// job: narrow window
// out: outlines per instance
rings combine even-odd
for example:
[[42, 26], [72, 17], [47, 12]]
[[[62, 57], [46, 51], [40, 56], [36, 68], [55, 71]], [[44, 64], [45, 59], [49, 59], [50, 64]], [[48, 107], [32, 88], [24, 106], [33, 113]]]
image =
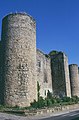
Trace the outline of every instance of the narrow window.
[[46, 89], [45, 91], [45, 97], [46, 95]]
[[38, 67], [41, 67], [41, 63], [42, 62], [38, 61]]
[[39, 73], [41, 70], [41, 61], [38, 61], [37, 64], [37, 69]]

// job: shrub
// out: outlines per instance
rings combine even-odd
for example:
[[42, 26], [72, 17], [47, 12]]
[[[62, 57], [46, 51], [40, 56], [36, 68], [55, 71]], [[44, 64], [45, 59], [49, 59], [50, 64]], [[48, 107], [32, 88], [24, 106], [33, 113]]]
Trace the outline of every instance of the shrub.
[[77, 103], [78, 103], [79, 99], [77, 96], [74, 96], [71, 98], [72, 102]]
[[38, 103], [35, 99], [34, 102], [30, 103], [31, 107], [36, 108], [38, 108]]
[[47, 99], [47, 106], [52, 106], [52, 102], [51, 99]]
[[48, 90], [47, 94], [47, 98], [50, 99], [52, 99], [52, 93]]
[[40, 97], [40, 86], [38, 80], [37, 83], [37, 91], [38, 101]]
[[70, 102], [71, 100], [71, 98], [69, 97], [63, 97], [62, 100], [62, 102]]
[[31, 103], [31, 107], [36, 108], [41, 108], [55, 106], [64, 105], [68, 105], [76, 103], [78, 103], [79, 99], [77, 96], [73, 96], [72, 98], [68, 97], [63, 97], [62, 99], [60, 98], [53, 98], [52, 95], [51, 97], [49, 93], [50, 93], [49, 91], [48, 94], [47, 98], [43, 99], [43, 97], [39, 97], [38, 101], [34, 100], [34, 101], [35, 102]]
[[61, 103], [62, 99], [61, 101], [61, 98], [55, 98], [56, 102], [57, 103]]

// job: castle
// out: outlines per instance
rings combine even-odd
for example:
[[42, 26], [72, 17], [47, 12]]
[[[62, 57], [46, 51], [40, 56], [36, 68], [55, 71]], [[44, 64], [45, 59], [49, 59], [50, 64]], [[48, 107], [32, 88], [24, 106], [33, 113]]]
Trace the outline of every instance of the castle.
[[34, 19], [32, 17], [25, 13], [13, 13], [4, 17], [2, 21], [2, 31], [0, 45], [0, 103], [3, 103], [9, 106], [20, 106], [22, 107], [29, 106], [31, 102], [38, 99], [37, 96], [37, 81], [39, 82], [40, 88], [40, 94], [44, 99], [47, 95], [48, 89], [53, 95], [62, 97], [65, 96], [69, 97], [74, 96], [79, 96], [79, 82], [78, 65], [74, 64], [72, 64], [68, 66], [68, 59], [65, 53], [61, 52], [56, 52], [55, 54], [51, 54], [47, 55], [38, 49], [36, 49], [36, 23]]

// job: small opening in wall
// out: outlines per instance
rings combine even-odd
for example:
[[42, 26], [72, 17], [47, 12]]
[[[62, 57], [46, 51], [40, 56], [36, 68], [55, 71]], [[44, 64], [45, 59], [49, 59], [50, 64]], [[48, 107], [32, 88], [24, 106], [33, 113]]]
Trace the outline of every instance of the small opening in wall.
[[38, 61], [38, 67], [41, 67], [41, 63], [42, 62]]
[[46, 89], [44, 94], [45, 94], [46, 97]]
[[41, 70], [41, 61], [38, 61], [37, 64], [38, 72], [42, 71]]

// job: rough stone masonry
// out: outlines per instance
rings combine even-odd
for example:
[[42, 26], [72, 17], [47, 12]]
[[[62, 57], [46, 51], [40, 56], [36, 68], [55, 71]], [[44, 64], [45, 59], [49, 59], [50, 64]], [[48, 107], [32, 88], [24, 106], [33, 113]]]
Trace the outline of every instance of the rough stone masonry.
[[[47, 95], [48, 90], [54, 95], [61, 97], [66, 96], [71, 97], [71, 89], [69, 71], [68, 64], [68, 60], [66, 55], [62, 52], [58, 52], [58, 54], [52, 55], [53, 56], [44, 54], [41, 50], [36, 49], [36, 23], [34, 19], [29, 15], [25, 13], [13, 13], [4, 17], [2, 21], [2, 30], [0, 46], [0, 102], [5, 104], [9, 106], [20, 106], [22, 107], [29, 106], [32, 101], [37, 100], [37, 81], [39, 82], [40, 88], [40, 96], [44, 97], [44, 99]], [[74, 80], [73, 75], [71, 79], [71, 81]], [[75, 80], [77, 83], [78, 81], [79, 80], [76, 81], [76, 77]], [[79, 91], [79, 88], [76, 90]], [[72, 86], [73, 92], [74, 90]], [[75, 95], [79, 95], [77, 94], [75, 93]], [[77, 75], [78, 77], [78, 72]]]
[[4, 59], [3, 68], [4, 74], [3, 78], [5, 82], [4, 96], [4, 100], [5, 104], [13, 106], [17, 105], [20, 106], [26, 106], [30, 105], [31, 102], [35, 99], [37, 99], [37, 91], [36, 66], [36, 23], [34, 19], [26, 14], [22, 13], [17, 13], [19, 14], [14, 13], [16, 14], [10, 14], [5, 17], [4, 16], [2, 27], [2, 33], [3, 51]]

